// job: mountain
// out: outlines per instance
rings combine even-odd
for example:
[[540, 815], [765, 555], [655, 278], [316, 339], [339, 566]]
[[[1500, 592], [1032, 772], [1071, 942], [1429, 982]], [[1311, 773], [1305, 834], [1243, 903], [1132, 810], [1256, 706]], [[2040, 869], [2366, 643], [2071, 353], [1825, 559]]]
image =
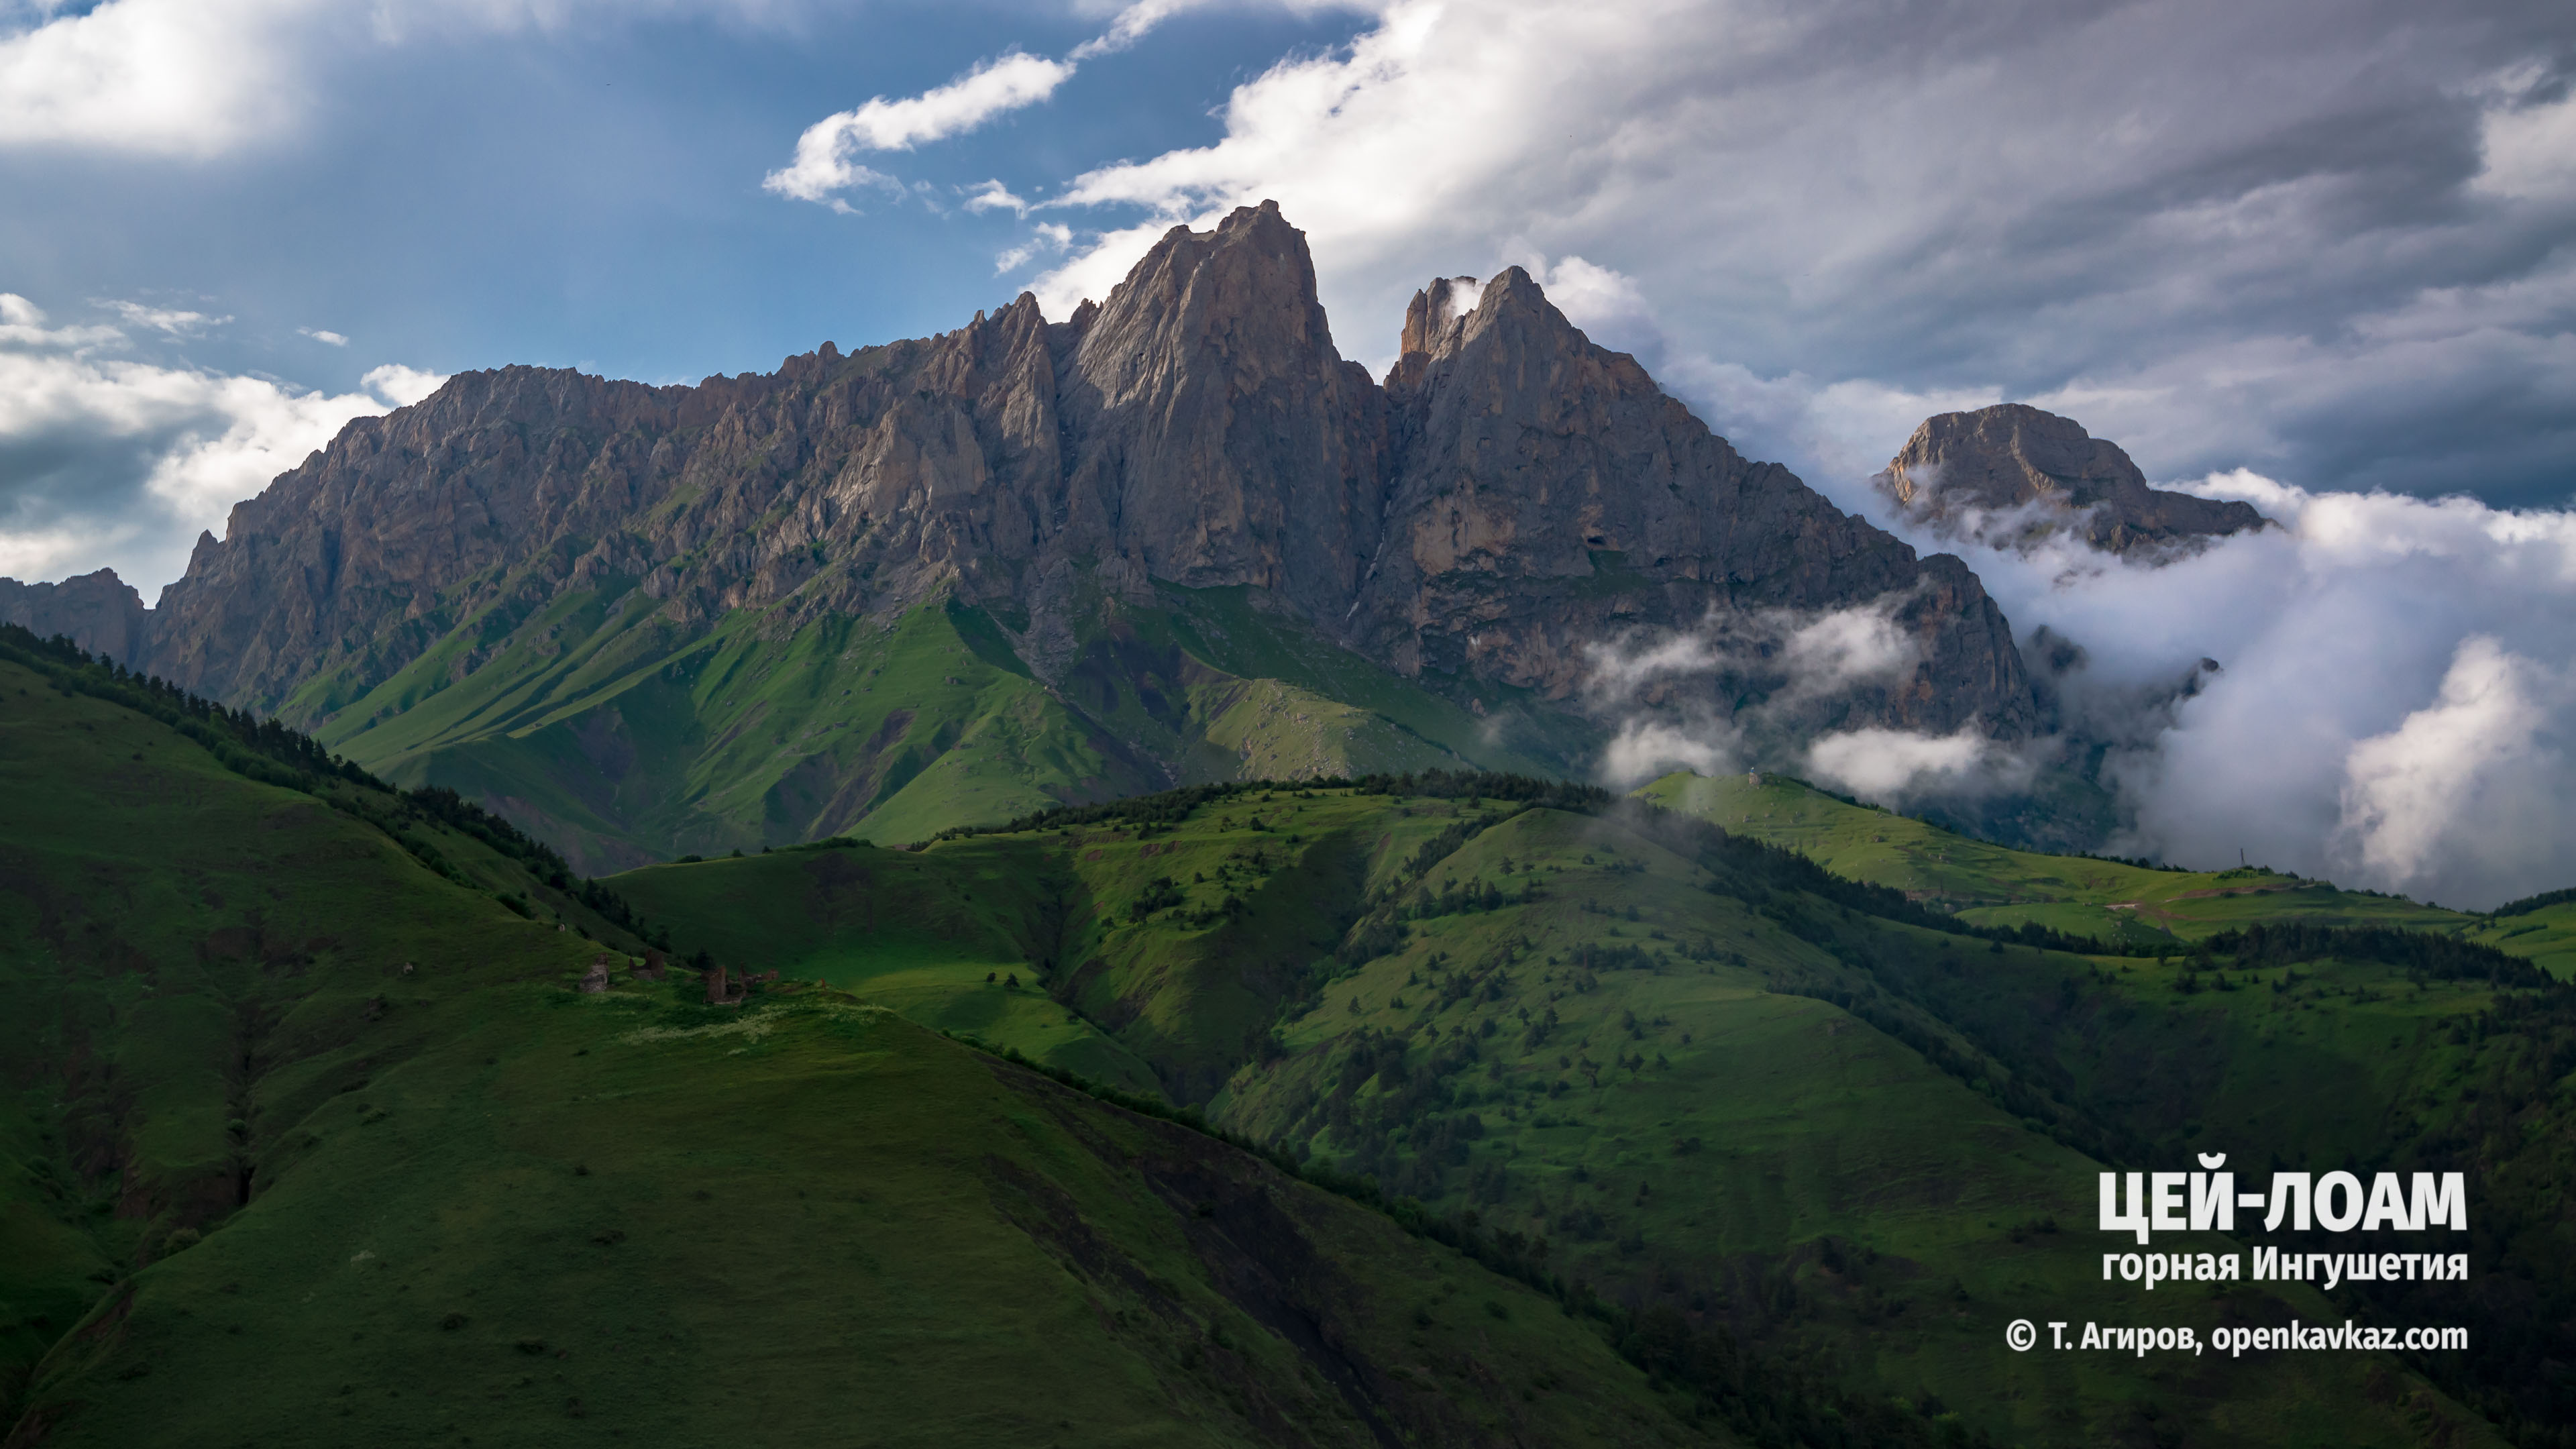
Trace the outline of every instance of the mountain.
[[109, 569], [53, 582], [25, 583], [0, 577], [0, 622], [28, 629], [40, 638], [67, 637], [83, 650], [122, 660], [136, 660], [145, 653], [152, 618], [136, 591]]
[[[357, 422], [205, 537], [126, 660], [218, 698], [279, 715], [394, 780], [452, 785], [560, 844], [584, 870], [860, 830], [886, 839], [1194, 780], [1465, 766], [1560, 773], [1585, 769], [1604, 732], [1585, 692], [1596, 646], [1703, 632], [1733, 661], [1699, 683], [1655, 682], [1644, 705], [1757, 720], [1778, 737], [1861, 724], [2017, 738], [2034, 728], [2033, 697], [2006, 620], [1957, 558], [1925, 557], [1711, 434], [1629, 358], [1589, 343], [1517, 268], [1478, 288], [1443, 280], [1416, 297], [1383, 384], [1335, 351], [1303, 237], [1269, 204], [1165, 236], [1104, 301], [1050, 324], [1029, 296], [942, 337], [793, 357], [776, 373], [662, 388], [527, 367], [458, 375], [423, 403]], [[1835, 690], [1792, 687], [1782, 641], [1822, 617], [1856, 609], [1882, 617], [1905, 659]]]
[[2149, 488], [2142, 472], [2116, 443], [2091, 437], [2079, 423], [2024, 404], [2000, 404], [1976, 410], [1941, 414], [1926, 420], [1873, 482], [1901, 513], [1929, 524], [1939, 536], [2018, 548], [2056, 531], [2075, 531], [2098, 550], [2150, 559], [2203, 547], [2212, 539], [2267, 525], [2252, 505]]

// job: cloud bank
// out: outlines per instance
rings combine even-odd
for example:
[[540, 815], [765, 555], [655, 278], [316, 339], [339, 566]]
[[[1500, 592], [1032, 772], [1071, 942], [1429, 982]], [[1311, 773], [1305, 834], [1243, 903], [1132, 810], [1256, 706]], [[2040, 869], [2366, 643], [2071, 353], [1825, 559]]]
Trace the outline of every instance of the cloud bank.
[[1594, 651], [1593, 704], [1620, 724], [1601, 765], [1608, 781], [1624, 786], [1669, 770], [1785, 769], [1891, 807], [1957, 804], [2030, 787], [2041, 773], [2107, 747], [2102, 773], [2127, 823], [2107, 848], [2212, 869], [2240, 859], [2473, 910], [2576, 882], [2576, 579], [2576, 512], [2496, 509], [2465, 497], [2429, 500], [2387, 493], [2313, 493], [2239, 470], [2190, 485], [2203, 496], [2244, 498], [2285, 526], [2224, 539], [2200, 554], [2156, 566], [2096, 552], [2061, 533], [2016, 550], [1973, 549], [1970, 561], [2020, 632], [2026, 660], [2054, 701], [2055, 732], [2010, 749], [1969, 728], [1942, 738], [1873, 727], [1804, 737], [1765, 728], [1766, 714], [1912, 664], [1905, 640], [1864, 607], [1777, 628], [1792, 683], [1739, 718], [1683, 717], [1649, 708], [1655, 683], [1738, 668], [1742, 650], [1717, 629]]
[[50, 325], [44, 313], [23, 297], [0, 292], [0, 574], [35, 581], [109, 565], [147, 596], [182, 573], [196, 532], [219, 527], [234, 503], [258, 492], [278, 473], [297, 465], [354, 417], [377, 414], [427, 396], [445, 379], [395, 364], [367, 372], [361, 392], [337, 395], [301, 390], [267, 379], [153, 364], [115, 355], [128, 341], [116, 326]]

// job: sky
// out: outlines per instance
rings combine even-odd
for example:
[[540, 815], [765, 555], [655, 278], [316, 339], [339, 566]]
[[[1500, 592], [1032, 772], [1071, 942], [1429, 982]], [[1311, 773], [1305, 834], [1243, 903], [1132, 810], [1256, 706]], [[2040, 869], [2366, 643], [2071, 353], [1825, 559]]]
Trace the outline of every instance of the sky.
[[[456, 370], [527, 362], [665, 382], [774, 367], [785, 355], [942, 331], [1030, 289], [1055, 317], [1106, 288], [1162, 229], [1270, 197], [1308, 234], [1341, 352], [1383, 368], [1410, 293], [1430, 278], [1525, 266], [1596, 340], [1636, 353], [1671, 391], [1749, 455], [1782, 460], [1845, 507], [1878, 515], [1865, 480], [1929, 413], [2011, 399], [2049, 407], [2122, 444], [2159, 483], [2251, 499], [2286, 526], [2163, 571], [1975, 549], [1970, 559], [2025, 634], [2043, 623], [2080, 639], [2105, 702], [2214, 657], [2227, 669], [2127, 761], [2140, 848], [2213, 858], [2246, 847], [2284, 865], [2465, 899], [2576, 874], [2576, 840], [2528, 807], [2531, 789], [2576, 787], [2561, 729], [2576, 649], [2576, 9], [2561, 3], [1781, 0], [1460, 0], [841, 3], [795, 0], [0, 0], [0, 575], [43, 580], [111, 565], [151, 597], [182, 570], [193, 538], [355, 416], [414, 401]], [[1964, 742], [1860, 742], [1809, 763], [1894, 799], [1986, 768]]]

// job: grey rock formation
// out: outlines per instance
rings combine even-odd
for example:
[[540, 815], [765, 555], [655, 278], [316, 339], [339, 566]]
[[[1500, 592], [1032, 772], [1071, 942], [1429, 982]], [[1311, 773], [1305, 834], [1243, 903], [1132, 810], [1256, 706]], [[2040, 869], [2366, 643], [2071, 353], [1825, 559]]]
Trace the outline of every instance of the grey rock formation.
[[1863, 607], [1881, 609], [1916, 652], [1911, 664], [1812, 697], [1775, 727], [1799, 734], [1850, 721], [1947, 733], [1974, 720], [1995, 736], [2019, 737], [2032, 723], [2028, 685], [2003, 616], [1965, 565], [1947, 554], [1921, 560], [1902, 542], [1836, 507], [1779, 465], [1747, 461], [1659, 388], [1632, 357], [1594, 346], [1549, 303], [1527, 273], [1512, 267], [1469, 298], [1469, 279], [1444, 279], [1414, 298], [1387, 389], [1395, 417], [1397, 463], [1389, 530], [1357, 608], [1360, 647], [1409, 671], [1465, 672], [1563, 700], [1576, 696], [1595, 669], [1587, 647], [1628, 631], [1701, 633], [1734, 661], [1714, 671], [1712, 696], [1661, 701], [1732, 708], [1777, 694], [1792, 682], [1773, 664], [1782, 633], [1827, 612]]
[[2204, 547], [2211, 539], [2264, 526], [2267, 521], [2246, 502], [2210, 500], [2149, 487], [2142, 472], [2116, 443], [2091, 437], [2079, 423], [2026, 405], [2004, 404], [1928, 418], [1874, 483], [1899, 509], [1932, 525], [1943, 536], [2007, 547], [2025, 546], [2059, 529], [2074, 529], [2098, 550], [2154, 559]]
[[1624, 634], [1710, 630], [1734, 640], [1741, 662], [1664, 701], [1732, 713], [1780, 692], [1780, 631], [1831, 610], [1875, 609], [1909, 642], [1905, 666], [1800, 706], [1799, 727], [1875, 722], [1944, 732], [1971, 721], [2008, 738], [2031, 728], [2032, 694], [2003, 616], [1957, 558], [1929, 558], [1832, 505], [1778, 465], [1747, 462], [1659, 389], [1633, 359], [1590, 344], [1517, 269], [1484, 286], [1445, 280], [1414, 301], [1399, 361], [1382, 386], [1335, 351], [1303, 236], [1265, 202], [1202, 234], [1174, 227], [1104, 302], [1050, 325], [1028, 295], [952, 334], [841, 353], [829, 343], [776, 371], [666, 388], [525, 367], [459, 374], [425, 402], [350, 424], [327, 448], [234, 510], [222, 540], [207, 536], [152, 616], [146, 667], [206, 693], [316, 724], [435, 646], [452, 651], [451, 676], [473, 673], [484, 645], [572, 587], [591, 587], [685, 635], [745, 608], [771, 610], [782, 628], [821, 614], [881, 616], [947, 590], [989, 608], [1042, 679], [1064, 665], [1104, 606], [1151, 598], [1155, 579], [1192, 588], [1242, 586], [1326, 636], [1427, 683], [1471, 695], [1509, 689], [1581, 706], [1594, 645]]
[[13, 579], [0, 579], [0, 621], [25, 627], [41, 637], [65, 636], [82, 649], [121, 662], [133, 662], [142, 648], [149, 617], [138, 592], [107, 568], [60, 581], [23, 584]]

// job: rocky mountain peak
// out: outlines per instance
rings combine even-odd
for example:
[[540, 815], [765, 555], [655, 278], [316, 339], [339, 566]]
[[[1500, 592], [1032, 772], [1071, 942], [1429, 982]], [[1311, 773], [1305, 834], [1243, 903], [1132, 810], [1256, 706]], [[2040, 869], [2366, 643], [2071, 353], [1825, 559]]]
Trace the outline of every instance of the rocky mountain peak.
[[2213, 538], [2263, 526], [2267, 521], [2247, 503], [2215, 501], [2149, 487], [2141, 470], [2116, 443], [2092, 437], [2079, 422], [2024, 404], [2001, 404], [1971, 411], [1946, 413], [1927, 419], [1873, 482], [1906, 515], [1928, 523], [1942, 536], [2023, 549], [2058, 531], [2075, 530], [2097, 549], [2148, 559], [2202, 548]]
[[121, 661], [136, 658], [150, 620], [138, 592], [110, 569], [53, 582], [24, 583], [0, 577], [0, 622], [19, 625], [42, 637], [66, 636], [82, 649]]
[[[165, 594], [133, 652], [156, 674], [350, 738], [508, 658], [511, 670], [565, 657], [575, 614], [649, 658], [678, 660], [719, 634], [737, 641], [891, 623], [933, 598], [980, 608], [1033, 677], [1067, 701], [1122, 609], [1163, 607], [1180, 590], [1234, 589], [1324, 653], [1352, 652], [1457, 704], [1596, 714], [1640, 702], [1733, 719], [1757, 742], [1864, 724], [1947, 733], [1970, 724], [2007, 738], [2032, 727], [2033, 696], [2004, 618], [1956, 558], [1923, 558], [1772, 464], [1748, 461], [1660, 389], [1634, 358], [1593, 345], [1525, 271], [1434, 279], [1407, 308], [1402, 359], [1383, 386], [1336, 352], [1305, 237], [1267, 202], [1161, 238], [1107, 297], [1051, 325], [1028, 294], [940, 336], [790, 357], [776, 371], [663, 388], [527, 366], [459, 374], [423, 403], [350, 424], [329, 446], [243, 504]], [[1710, 667], [1605, 705], [1595, 689], [1600, 650], [1686, 633], [1706, 639]], [[1858, 610], [1892, 642], [1849, 679], [1792, 681], [1784, 641], [1829, 615]], [[814, 764], [797, 788], [825, 801], [857, 787]], [[1542, 727], [1576, 739], [1597, 726], [1562, 720]]]
[[1391, 389], [1419, 383], [1419, 374], [1428, 364], [1454, 352], [1469, 316], [1475, 309], [1481, 296], [1481, 285], [1476, 277], [1462, 276], [1437, 278], [1413, 296], [1400, 333], [1399, 358], [1386, 383]]

